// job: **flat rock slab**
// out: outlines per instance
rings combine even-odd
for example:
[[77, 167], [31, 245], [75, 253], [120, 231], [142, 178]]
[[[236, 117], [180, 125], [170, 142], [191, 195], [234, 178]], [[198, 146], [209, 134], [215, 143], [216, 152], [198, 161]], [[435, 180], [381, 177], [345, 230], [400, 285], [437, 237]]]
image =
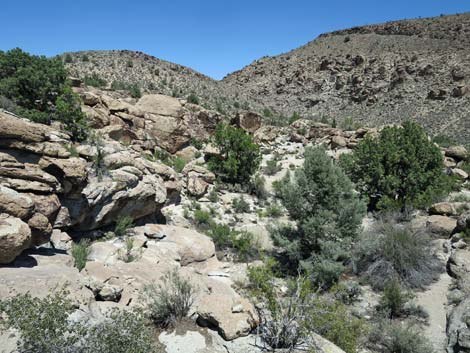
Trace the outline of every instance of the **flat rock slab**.
[[201, 333], [193, 331], [188, 331], [183, 335], [179, 335], [175, 332], [169, 333], [165, 332], [161, 333], [159, 337], [159, 341], [164, 345], [167, 353], [200, 353], [206, 349], [206, 341], [204, 337]]

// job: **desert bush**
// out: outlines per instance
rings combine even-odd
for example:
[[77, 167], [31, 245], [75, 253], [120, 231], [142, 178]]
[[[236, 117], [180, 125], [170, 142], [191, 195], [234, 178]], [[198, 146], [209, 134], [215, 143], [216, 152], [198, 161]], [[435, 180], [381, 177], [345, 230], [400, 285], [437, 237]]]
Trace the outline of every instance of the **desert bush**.
[[249, 283], [248, 288], [252, 296], [260, 300], [266, 301], [268, 304], [268, 308], [272, 311], [276, 310], [277, 302], [274, 283], [277, 273], [278, 263], [274, 258], [271, 257], [264, 259], [263, 264], [259, 266], [249, 266], [247, 272]]
[[[88, 332], [85, 337], [83, 353], [155, 353], [156, 350], [153, 344], [152, 334], [151, 330], [147, 327], [147, 320], [140, 310], [124, 310], [112, 309], [105, 319], [97, 324], [88, 328]], [[82, 352], [80, 349], [74, 352]]]
[[232, 204], [233, 208], [236, 213], [246, 213], [250, 212], [250, 207], [249, 203], [245, 200], [243, 196], [240, 196], [240, 197], [233, 199]]
[[94, 73], [90, 76], [85, 76], [83, 82], [84, 80], [84, 84], [88, 86], [96, 87], [101, 88], [99, 87], [104, 87], [107, 85], [107, 81], [105, 80], [95, 73]]
[[398, 280], [394, 279], [386, 283], [384, 287], [382, 295], [379, 303], [378, 310], [386, 314], [388, 317], [393, 318], [401, 316], [403, 314], [405, 305], [408, 300], [411, 299], [410, 295], [402, 290], [401, 286]]
[[356, 318], [348, 309], [346, 305], [339, 301], [330, 299], [325, 297], [316, 297], [313, 301], [308, 309], [308, 320], [305, 325], [309, 331], [313, 331], [335, 344], [348, 353], [356, 353], [361, 338], [366, 332], [366, 326], [363, 320]]
[[131, 97], [136, 98], [141, 98], [142, 95], [140, 87], [136, 84], [133, 84], [128, 86], [128, 90]]
[[376, 289], [382, 289], [384, 284], [394, 279], [399, 279], [406, 287], [422, 288], [432, 282], [439, 274], [443, 266], [433, 253], [430, 240], [426, 235], [419, 232], [414, 232], [405, 224], [397, 224], [391, 219], [379, 220], [372, 230], [364, 234], [358, 243], [354, 251], [354, 264], [356, 271]]
[[257, 252], [254, 242], [254, 237], [250, 232], [237, 231], [226, 225], [215, 223], [217, 222], [212, 222], [207, 233], [212, 239], [217, 249], [222, 250], [231, 249], [235, 251], [239, 260], [244, 261], [251, 256], [255, 255]]
[[271, 217], [276, 218], [282, 215], [282, 209], [280, 205], [276, 202], [272, 202], [274, 203], [269, 204], [266, 208], [264, 215], [268, 216], [266, 217]]
[[429, 339], [423, 336], [420, 329], [408, 323], [396, 322], [388, 320], [385, 320], [380, 322], [374, 327], [369, 336], [369, 343], [375, 351], [382, 353], [433, 353], [434, 351], [429, 342]]
[[365, 333], [365, 325], [363, 321], [354, 317], [341, 302], [324, 297], [319, 297], [313, 292], [308, 280], [301, 277], [296, 280], [295, 290], [286, 297], [278, 297], [273, 309], [269, 315], [261, 315], [262, 320], [259, 331], [263, 341], [273, 349], [281, 348], [291, 351], [301, 347], [316, 350], [315, 343], [310, 337], [313, 331], [329, 340], [348, 353], [356, 353], [360, 337]]
[[268, 195], [268, 192], [265, 187], [265, 182], [266, 182], [265, 178], [261, 175], [257, 173], [250, 180], [247, 191], [251, 194], [256, 196], [259, 200], [263, 200], [267, 199]]
[[80, 271], [84, 269], [82, 268], [85, 268], [90, 252], [90, 243], [89, 239], [82, 239], [77, 243], [73, 243], [72, 246], [71, 250], [71, 254], [74, 260], [74, 266]]
[[277, 159], [271, 159], [266, 161], [266, 165], [264, 169], [265, 174], [269, 175], [273, 175], [280, 171], [282, 169], [280, 164], [279, 164]]
[[119, 256], [120, 259], [125, 262], [128, 263], [132, 262], [136, 260], [136, 256], [134, 252], [134, 239], [131, 237], [126, 237], [124, 240], [124, 248], [120, 249]]
[[399, 209], [403, 210], [409, 207], [425, 207], [450, 190], [452, 186], [452, 180], [444, 174], [443, 158], [438, 147], [428, 140], [426, 133], [417, 123], [405, 122], [402, 127], [387, 127], [382, 130], [378, 139], [368, 136], [359, 143], [352, 154], [344, 155], [341, 159], [341, 164], [361, 192], [369, 198], [369, 207], [374, 210], [389, 209]]
[[[316, 263], [316, 267], [325, 269], [328, 265], [330, 270], [334, 269], [334, 262], [342, 260], [340, 255], [345, 253], [351, 247], [351, 241], [355, 238], [363, 216], [365, 212], [365, 206], [354, 191], [353, 185], [349, 179], [342, 171], [326, 154], [323, 148], [310, 148], [305, 151], [305, 160], [303, 166], [295, 171], [294, 175], [289, 174], [276, 186], [278, 195], [291, 216], [297, 223], [297, 231], [291, 231], [284, 235], [280, 233], [275, 236], [277, 243], [286, 248], [287, 253], [293, 261], [300, 261], [304, 268], [310, 267]], [[338, 271], [327, 271], [331, 274]], [[335, 253], [329, 249], [334, 247]]]
[[134, 221], [132, 217], [127, 215], [125, 216], [121, 216], [117, 218], [114, 230], [114, 232], [118, 237], [122, 237], [126, 235], [129, 228], [133, 227], [134, 223]]
[[42, 298], [32, 297], [29, 293], [20, 295], [0, 301], [0, 313], [4, 314], [3, 324], [8, 328], [16, 329], [19, 333], [18, 347], [20, 352], [37, 353], [92, 353], [96, 352], [105, 353], [155, 353], [150, 332], [141, 313], [136, 311], [120, 311], [116, 309], [110, 313], [101, 321], [95, 324], [90, 324], [86, 322], [77, 322], [69, 320], [69, 316], [75, 309], [65, 292], [57, 292]]
[[197, 209], [194, 212], [194, 219], [197, 225], [209, 225], [211, 221], [211, 213], [203, 210]]
[[154, 283], [146, 285], [143, 292], [144, 298], [147, 304], [147, 308], [149, 315], [153, 322], [159, 326], [164, 327], [173, 326], [187, 315], [194, 301], [196, 290], [194, 286], [187, 280], [181, 277], [176, 269], [167, 273], [163, 278], [163, 283], [159, 285]]
[[89, 62], [90, 61], [88, 56], [85, 54], [83, 55], [82, 56], [82, 62]]
[[344, 281], [336, 284], [331, 288], [331, 293], [333, 294], [334, 298], [338, 300], [347, 305], [350, 305], [359, 300], [359, 296], [361, 295], [362, 291], [361, 286], [357, 283], [353, 281]]
[[198, 105], [200, 103], [199, 99], [197, 95], [193, 93], [192, 93], [187, 97], [187, 101], [190, 103]]
[[260, 155], [259, 146], [253, 142], [251, 136], [241, 129], [223, 124], [219, 124], [214, 135], [214, 142], [220, 151], [220, 155], [210, 157], [208, 163], [209, 168], [219, 176], [223, 180], [232, 183], [244, 183], [248, 182], [259, 166], [260, 160]]

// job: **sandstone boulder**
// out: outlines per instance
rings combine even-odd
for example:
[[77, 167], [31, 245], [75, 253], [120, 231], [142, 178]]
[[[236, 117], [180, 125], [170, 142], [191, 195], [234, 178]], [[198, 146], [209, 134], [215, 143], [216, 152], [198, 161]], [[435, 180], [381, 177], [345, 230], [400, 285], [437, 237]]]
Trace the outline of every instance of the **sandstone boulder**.
[[261, 127], [262, 123], [262, 117], [258, 114], [253, 112], [248, 111], [244, 112], [238, 112], [232, 121], [232, 125], [233, 124], [242, 129], [248, 132], [253, 133], [259, 129]]
[[164, 116], [181, 117], [183, 112], [182, 106], [178, 99], [171, 97], [163, 95], [157, 94], [153, 94], [149, 95], [145, 95], [140, 98], [135, 107], [141, 110], [141, 111]]
[[432, 233], [438, 236], [450, 236], [456, 227], [457, 223], [455, 219], [445, 216], [438, 215], [428, 216], [426, 223], [426, 228]]
[[0, 213], [6, 213], [14, 217], [19, 218], [23, 220], [29, 218], [32, 214], [34, 210], [35, 206], [34, 202], [27, 195], [19, 193], [12, 189], [0, 185]]
[[31, 231], [28, 225], [18, 218], [5, 214], [0, 214], [0, 264], [4, 264], [12, 262], [21, 252], [29, 247], [31, 243]]
[[456, 210], [454, 206], [451, 203], [447, 202], [441, 202], [432, 205], [429, 210], [429, 213], [435, 215], [451, 216], [456, 214]]
[[459, 160], [466, 160], [469, 156], [467, 149], [463, 146], [453, 146], [448, 148], [445, 150], [445, 154], [448, 158], [449, 157]]

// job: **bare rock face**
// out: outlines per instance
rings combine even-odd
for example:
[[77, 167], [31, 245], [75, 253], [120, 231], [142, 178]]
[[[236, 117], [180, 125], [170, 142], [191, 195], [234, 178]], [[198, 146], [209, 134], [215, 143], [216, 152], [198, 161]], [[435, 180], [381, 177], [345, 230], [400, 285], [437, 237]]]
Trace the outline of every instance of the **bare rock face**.
[[163, 116], [169, 116], [173, 117], [178, 118], [182, 117], [183, 108], [180, 102], [175, 98], [163, 95], [157, 94], [153, 94], [151, 95], [145, 95], [140, 98], [136, 105], [136, 108], [141, 110], [141, 111]]
[[232, 121], [232, 123], [248, 132], [253, 133], [259, 129], [260, 127], [261, 129], [262, 121], [262, 117], [256, 113], [247, 111], [245, 112], [241, 112], [236, 114], [236, 115]]
[[12, 262], [21, 252], [29, 247], [31, 242], [31, 231], [28, 225], [19, 219], [5, 214], [0, 214], [0, 264], [4, 264]]

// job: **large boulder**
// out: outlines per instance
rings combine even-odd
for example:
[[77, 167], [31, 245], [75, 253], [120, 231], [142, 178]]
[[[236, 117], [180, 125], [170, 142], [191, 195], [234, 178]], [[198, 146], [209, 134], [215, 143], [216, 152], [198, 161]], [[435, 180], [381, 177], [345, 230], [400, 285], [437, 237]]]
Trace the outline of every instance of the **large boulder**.
[[457, 232], [463, 232], [470, 228], [470, 212], [468, 211], [459, 216], [455, 230]]
[[238, 294], [228, 285], [218, 280], [209, 277], [204, 280], [207, 292], [200, 296], [197, 300], [195, 304], [199, 325], [215, 327], [219, 333], [224, 339], [229, 341], [240, 337], [247, 336], [251, 331], [255, 327], [259, 324], [259, 317], [254, 307], [249, 301]]
[[447, 335], [447, 353], [462, 353], [470, 351], [470, 297], [468, 297], [449, 311], [448, 316], [446, 331]]
[[426, 228], [432, 233], [437, 236], [450, 236], [456, 227], [457, 223], [456, 219], [450, 217], [438, 215], [432, 215], [427, 218], [426, 224]]
[[467, 149], [463, 146], [453, 146], [448, 148], [445, 150], [445, 154], [448, 158], [449, 157], [459, 160], [465, 160], [469, 157]]
[[73, 224], [80, 230], [90, 230], [99, 228], [113, 223], [122, 216], [130, 216], [135, 220], [148, 215], [155, 214], [162, 208], [165, 203], [167, 198], [166, 189], [162, 179], [156, 175], [145, 175], [137, 178], [137, 184], [132, 177], [128, 179], [128, 184], [110, 179], [99, 181], [89, 183], [83, 191], [80, 200], [70, 199], [64, 200], [63, 205], [67, 207]]
[[19, 193], [12, 189], [0, 185], [0, 213], [6, 213], [13, 216], [24, 220], [30, 217], [34, 211], [35, 205], [33, 201], [27, 195]]
[[429, 213], [433, 215], [451, 216], [456, 214], [456, 210], [452, 203], [446, 202], [441, 202], [432, 205], [429, 210]]
[[237, 113], [231, 123], [242, 129], [248, 132], [253, 133], [259, 129], [261, 127], [262, 123], [262, 117], [258, 114], [253, 112], [247, 111]]
[[143, 226], [133, 228], [131, 231], [134, 235], [143, 235], [151, 239], [160, 239], [158, 243], [165, 245], [173, 246], [175, 250], [180, 256], [180, 262], [183, 267], [195, 263], [202, 262], [207, 260], [215, 255], [215, 247], [211, 239], [205, 235], [194, 230], [176, 226], [153, 224], [148, 224]]
[[5, 214], [0, 214], [0, 264], [4, 264], [12, 262], [21, 252], [29, 247], [31, 243], [31, 231], [28, 225], [18, 218]]
[[178, 99], [171, 97], [163, 95], [157, 94], [152, 94], [150, 95], [145, 95], [140, 98], [136, 105], [136, 108], [141, 110], [141, 111], [158, 115], [165, 116], [177, 117], [178, 118], [182, 116], [183, 112], [183, 108], [181, 104]]

